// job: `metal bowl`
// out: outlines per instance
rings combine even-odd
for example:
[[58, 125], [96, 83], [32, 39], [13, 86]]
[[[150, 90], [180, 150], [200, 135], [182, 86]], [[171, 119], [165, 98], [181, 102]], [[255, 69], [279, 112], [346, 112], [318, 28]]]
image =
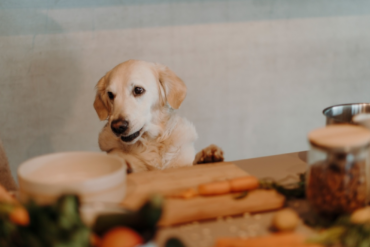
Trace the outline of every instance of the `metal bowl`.
[[326, 125], [345, 123], [353, 123], [352, 118], [356, 115], [362, 113], [370, 113], [370, 103], [354, 103], [350, 104], [344, 104], [331, 106], [323, 110], [323, 113], [326, 117]]

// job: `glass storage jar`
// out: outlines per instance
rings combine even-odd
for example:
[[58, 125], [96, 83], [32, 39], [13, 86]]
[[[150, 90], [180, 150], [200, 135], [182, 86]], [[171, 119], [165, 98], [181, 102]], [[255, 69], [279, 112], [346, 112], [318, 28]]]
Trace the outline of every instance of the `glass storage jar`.
[[369, 171], [369, 161], [370, 131], [365, 128], [358, 126], [343, 124], [338, 125], [332, 125], [311, 131], [308, 136], [310, 144], [310, 148], [308, 156], [308, 168], [306, 184], [306, 196], [312, 207], [319, 213], [330, 215], [336, 215], [344, 213], [350, 213], [356, 209], [367, 205], [369, 197], [370, 180]]

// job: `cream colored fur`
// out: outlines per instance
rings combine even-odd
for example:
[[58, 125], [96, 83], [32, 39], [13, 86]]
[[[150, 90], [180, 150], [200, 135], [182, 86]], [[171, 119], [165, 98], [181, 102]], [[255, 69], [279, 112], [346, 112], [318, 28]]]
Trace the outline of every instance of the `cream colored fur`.
[[[94, 105], [100, 119], [108, 121], [99, 136], [99, 147], [110, 154], [119, 156], [124, 159], [133, 172], [168, 168], [173, 167], [190, 166], [197, 163], [213, 162], [223, 160], [222, 150], [216, 146], [212, 145], [198, 153], [194, 161], [195, 155], [194, 143], [198, 137], [193, 124], [178, 115], [175, 111], [180, 106], [186, 95], [186, 86], [174, 73], [165, 66], [157, 64], [134, 60], [130, 60], [116, 66], [98, 82], [96, 99]], [[123, 118], [129, 121], [128, 135], [140, 131], [140, 136], [128, 143], [121, 140], [120, 136], [115, 135], [110, 127], [113, 120]], [[145, 93], [138, 97], [132, 96], [132, 91], [137, 85], [145, 89]], [[114, 100], [110, 100], [107, 95], [108, 91], [115, 94]]]

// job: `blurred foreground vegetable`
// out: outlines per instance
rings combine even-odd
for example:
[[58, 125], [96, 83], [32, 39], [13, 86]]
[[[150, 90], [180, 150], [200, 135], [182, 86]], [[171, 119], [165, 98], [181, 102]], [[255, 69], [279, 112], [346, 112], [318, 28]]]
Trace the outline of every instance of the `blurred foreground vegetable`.
[[370, 246], [370, 222], [360, 223], [352, 223], [350, 216], [343, 216], [338, 218], [332, 226], [322, 231], [315, 236], [309, 239], [310, 242], [324, 244], [322, 245], [333, 246], [331, 245], [339, 246], [362, 247]]
[[100, 236], [102, 236], [106, 233], [111, 229], [117, 227], [127, 227], [132, 229], [139, 233], [143, 238], [145, 242], [151, 240], [154, 236], [156, 232], [157, 228], [156, 226], [162, 214], [163, 197], [159, 195], [153, 195], [137, 212], [119, 213], [103, 214], [97, 217], [92, 230]]
[[142, 242], [144, 242], [140, 235], [131, 229], [126, 227], [115, 227], [107, 232], [103, 237], [99, 245], [99, 247], [134, 247], [139, 245], [144, 243]]
[[10, 212], [9, 217], [10, 221], [17, 225], [24, 226], [25, 226], [29, 225], [30, 219], [29, 220], [29, 215], [25, 208], [24, 208], [20, 206], [17, 206]]
[[281, 231], [292, 231], [296, 228], [300, 221], [299, 217], [295, 211], [289, 208], [285, 208], [276, 212], [272, 220], [272, 225], [276, 230]]
[[358, 209], [352, 213], [350, 218], [350, 222], [354, 224], [361, 224], [370, 223], [370, 207], [366, 207]]
[[94, 225], [97, 235], [93, 234], [90, 228], [85, 225], [81, 219], [79, 211], [80, 205], [79, 198], [75, 195], [65, 195], [60, 197], [54, 204], [40, 206], [33, 202], [22, 205], [4, 194], [0, 199], [0, 243], [0, 247], [79, 247], [100, 246], [104, 247], [113, 246], [112, 243], [124, 243], [127, 245], [117, 245], [121, 247], [129, 247], [137, 245], [152, 239], [156, 232], [156, 225], [160, 218], [162, 211], [163, 198], [160, 196], [154, 196], [149, 200], [136, 212], [131, 212], [119, 214], [100, 215]]
[[182, 242], [182, 241], [174, 237], [170, 238], [166, 241], [165, 246], [166, 247], [185, 247], [185, 246]]
[[[66, 195], [59, 198], [55, 204], [42, 206], [37, 205], [33, 202], [26, 203], [23, 208], [19, 206], [15, 206], [14, 210], [8, 212], [8, 214], [0, 213], [0, 246], [25, 247], [42, 247], [46, 246], [51, 247], [85, 247], [89, 246], [90, 230], [82, 223], [79, 213], [79, 200], [77, 196], [71, 195]], [[1, 203], [0, 208], [9, 207], [9, 204]]]
[[265, 236], [249, 238], [220, 238], [216, 240], [215, 247], [273, 247], [319, 247], [319, 245], [310, 243], [306, 243], [305, 236], [295, 233], [276, 233]]

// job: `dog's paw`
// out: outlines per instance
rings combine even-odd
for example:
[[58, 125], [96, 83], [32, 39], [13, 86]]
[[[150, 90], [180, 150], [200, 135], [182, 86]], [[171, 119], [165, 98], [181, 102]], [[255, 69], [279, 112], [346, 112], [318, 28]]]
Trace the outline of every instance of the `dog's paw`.
[[213, 144], [205, 148], [198, 153], [196, 154], [195, 159], [193, 163], [195, 164], [212, 163], [216, 162], [220, 162], [224, 160], [223, 153], [223, 152], [221, 148]]

